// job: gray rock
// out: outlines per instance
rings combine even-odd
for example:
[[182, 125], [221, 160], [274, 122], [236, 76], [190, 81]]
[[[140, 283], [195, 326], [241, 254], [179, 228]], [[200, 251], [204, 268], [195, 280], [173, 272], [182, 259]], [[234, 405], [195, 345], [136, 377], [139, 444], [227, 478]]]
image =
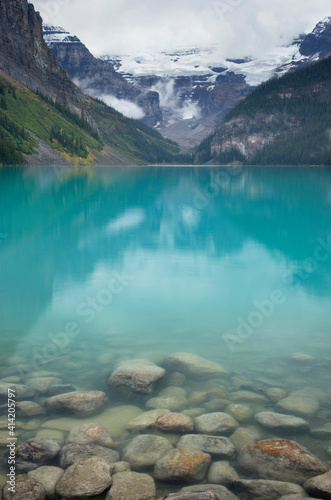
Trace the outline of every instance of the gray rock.
[[[303, 495], [298, 495], [295, 494], [291, 495], [285, 495], [281, 497], [280, 496], [280, 500], [306, 500], [308, 496], [307, 494]], [[312, 500], [317, 500], [319, 499], [313, 498], [309, 496], [309, 499]]]
[[211, 456], [196, 450], [187, 449], [187, 450], [177, 448], [169, 452], [160, 459], [156, 464], [154, 470], [154, 478], [166, 482], [180, 481], [185, 482], [191, 482], [202, 481], [205, 476], [211, 460]]
[[32, 401], [21, 401], [16, 404], [17, 413], [19, 416], [26, 417], [30, 417], [34, 416], [43, 415], [46, 413], [45, 409], [43, 408], [38, 404]]
[[331, 440], [331, 422], [327, 422], [324, 426], [318, 428], [312, 429], [311, 433], [314, 438], [321, 439]]
[[247, 495], [255, 500], [276, 500], [285, 495], [291, 494], [305, 496], [305, 491], [301, 486], [288, 482], [265, 480], [238, 480], [231, 484], [237, 494], [245, 494]]
[[246, 473], [253, 474], [261, 478], [283, 481], [288, 481], [299, 484], [303, 484], [308, 479], [319, 474], [322, 474], [328, 471], [327, 466], [305, 448], [294, 441], [271, 439], [244, 446], [239, 452], [237, 462], [238, 467]]
[[250, 421], [253, 417], [253, 412], [250, 407], [246, 405], [236, 404], [230, 404], [225, 408], [225, 412], [232, 416], [237, 422], [242, 423], [246, 423]]
[[75, 427], [71, 430], [67, 439], [67, 443], [93, 444], [94, 444], [109, 448], [113, 448], [114, 444], [110, 435], [106, 428], [98, 424], [94, 423], [89, 423], [81, 426]]
[[168, 367], [172, 370], [177, 371], [191, 377], [198, 378], [225, 377], [228, 376], [228, 372], [224, 367], [217, 363], [210, 361], [199, 356], [191, 353], [186, 353], [178, 352], [180, 353], [175, 353], [168, 357], [166, 361]]
[[130, 362], [125, 362], [119, 365], [112, 374], [108, 382], [111, 388], [121, 392], [130, 393], [130, 392], [146, 394], [151, 394], [154, 383], [165, 375], [165, 370], [151, 363], [148, 364], [138, 360], [134, 360]]
[[8, 491], [10, 486], [8, 483], [4, 486], [3, 491], [3, 500], [46, 500], [46, 493], [42, 485], [26, 474], [16, 476], [15, 487], [15, 492]]
[[69, 498], [75, 498], [81, 496], [89, 497], [93, 495], [98, 495], [105, 491], [112, 483], [112, 479], [111, 475], [112, 469], [109, 463], [105, 460], [99, 457], [94, 456], [89, 458], [80, 460], [76, 462], [67, 469], [58, 481], [56, 485], [56, 490], [57, 494]]
[[210, 491], [216, 496], [218, 500], [238, 500], [238, 497], [236, 496], [228, 490], [225, 486], [213, 484], [200, 484], [192, 486], [181, 488], [181, 492], [199, 492]]
[[241, 390], [228, 395], [234, 403], [242, 403], [261, 404], [263, 405], [268, 402], [267, 398], [264, 396], [260, 394], [251, 391], [245, 390]]
[[96, 456], [100, 457], [104, 459], [109, 463], [113, 464], [121, 459], [120, 458], [119, 454], [115, 451], [108, 448], [102, 447], [98, 445], [73, 443], [67, 445], [62, 448], [60, 455], [60, 463], [61, 467], [66, 468], [68, 467], [78, 460], [85, 458], [88, 458], [92, 456]]
[[156, 409], [142, 413], [132, 420], [126, 425], [126, 429], [129, 431], [137, 432], [154, 427], [156, 422], [157, 418], [162, 415], [170, 411], [166, 409]]
[[131, 466], [128, 462], [122, 461], [118, 462], [117, 461], [114, 465], [113, 475], [123, 472], [131, 471]]
[[218, 497], [214, 495], [215, 494], [211, 491], [206, 491], [202, 492], [186, 492], [170, 494], [166, 496], [163, 500], [214, 500], [218, 500]]
[[214, 435], [222, 434], [223, 435], [230, 434], [236, 430], [239, 426], [239, 423], [229, 415], [225, 413], [220, 412], [211, 413], [202, 415], [194, 419], [194, 423], [196, 431], [200, 433]]
[[331, 499], [331, 471], [330, 471], [322, 475], [317, 476], [307, 480], [303, 485], [305, 490], [311, 495], [325, 499]]
[[155, 500], [156, 492], [155, 484], [153, 478], [147, 474], [143, 474], [134, 472], [122, 472], [113, 476], [113, 484], [106, 497], [106, 500]]
[[215, 436], [192, 434], [188, 434], [181, 437], [177, 444], [177, 448], [188, 449], [196, 449], [203, 452], [218, 456], [218, 457], [229, 458], [233, 457], [235, 453], [235, 447], [228, 438], [220, 436]]
[[123, 460], [129, 462], [133, 470], [139, 470], [156, 464], [156, 462], [173, 448], [172, 444], [166, 439], [158, 436], [146, 434], [148, 435], [141, 435], [136, 437], [127, 445], [123, 451]]
[[3, 399], [7, 400], [8, 398], [8, 389], [11, 389], [15, 391], [16, 400], [29, 400], [35, 396], [36, 392], [35, 390], [25, 385], [13, 383], [0, 383], [0, 400]]
[[162, 397], [157, 397], [149, 399], [146, 403], [146, 408], [161, 409], [165, 408], [170, 411], [175, 412], [180, 411], [187, 407], [188, 403], [186, 398], [182, 396], [177, 396], [173, 397], [167, 396]]
[[304, 419], [290, 415], [286, 415], [273, 412], [266, 411], [255, 414], [255, 420], [261, 425], [270, 429], [274, 430], [290, 432], [301, 432], [308, 431], [310, 427], [308, 423]]
[[45, 404], [46, 408], [51, 412], [55, 412], [72, 414], [81, 417], [90, 416], [99, 412], [104, 408], [108, 401], [108, 398], [104, 392], [100, 391], [76, 391], [74, 392], [62, 394], [46, 399]]
[[222, 411], [227, 407], [228, 407], [231, 402], [229, 400], [221, 398], [214, 398], [207, 402], [204, 402], [203, 405], [209, 412], [215, 412]]
[[52, 440], [40, 439], [33, 438], [26, 441], [22, 444], [18, 446], [16, 456], [16, 462], [18, 470], [26, 472], [35, 469], [39, 466], [44, 465], [48, 463], [58, 455], [61, 449], [57, 442]]
[[155, 424], [155, 428], [160, 431], [166, 432], [181, 433], [185, 433], [192, 432], [194, 427], [192, 418], [186, 415], [179, 413], [168, 413], [158, 417], [158, 418]]
[[56, 377], [35, 377], [37, 378], [32, 378], [27, 384], [27, 386], [34, 390], [38, 393], [40, 394], [44, 394], [48, 393], [49, 390], [52, 385], [62, 382], [60, 381], [62, 380]]
[[319, 404], [318, 400], [312, 397], [307, 397], [299, 395], [293, 394], [281, 400], [276, 404], [276, 408], [290, 414], [296, 415], [302, 417], [308, 418], [314, 416], [319, 408]]
[[261, 439], [261, 436], [257, 429], [256, 429], [252, 427], [240, 427], [230, 436], [230, 440], [234, 445], [237, 451], [238, 451], [244, 446], [248, 444], [251, 444]]
[[36, 481], [42, 485], [44, 489], [49, 500], [55, 500], [59, 498], [56, 493], [55, 488], [57, 482], [64, 473], [63, 469], [58, 467], [48, 466], [42, 466], [35, 470], [28, 473], [28, 476], [33, 478]]
[[239, 480], [239, 476], [234, 468], [230, 464], [228, 461], [219, 461], [213, 463], [210, 468], [208, 472], [208, 480], [210, 483], [221, 484], [226, 484], [231, 483], [237, 480]]

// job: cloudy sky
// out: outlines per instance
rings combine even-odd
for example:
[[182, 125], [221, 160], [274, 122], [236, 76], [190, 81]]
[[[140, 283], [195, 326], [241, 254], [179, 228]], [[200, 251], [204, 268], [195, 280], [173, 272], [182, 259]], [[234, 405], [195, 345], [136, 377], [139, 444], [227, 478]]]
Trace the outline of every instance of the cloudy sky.
[[159, 0], [86, 0], [31, 0], [42, 15], [45, 22], [61, 26], [79, 37], [95, 55], [107, 54], [136, 54], [141, 52], [190, 47], [203, 47], [217, 44], [222, 54], [227, 57], [254, 56], [266, 52], [274, 47], [288, 42], [299, 33], [312, 29], [317, 22], [327, 16], [331, 16], [331, 0]]

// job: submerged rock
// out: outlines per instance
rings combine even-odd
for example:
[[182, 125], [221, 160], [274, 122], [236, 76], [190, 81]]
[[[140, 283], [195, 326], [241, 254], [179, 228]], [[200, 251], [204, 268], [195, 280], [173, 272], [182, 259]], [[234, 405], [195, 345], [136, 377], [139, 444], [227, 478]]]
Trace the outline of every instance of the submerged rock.
[[242, 423], [246, 423], [250, 421], [253, 417], [253, 411], [247, 405], [235, 404], [231, 404], [227, 406], [226, 405], [225, 412], [227, 413], [233, 417], [237, 422]]
[[16, 406], [17, 412], [18, 415], [24, 417], [30, 417], [34, 416], [43, 415], [46, 413], [45, 409], [38, 404], [34, 402], [30, 401], [20, 401], [22, 402], [17, 402]]
[[211, 460], [211, 455], [203, 453], [197, 450], [174, 449], [166, 454], [159, 460], [157, 462], [154, 469], [154, 478], [161, 481], [170, 482], [176, 481], [189, 482], [202, 481], [205, 476]]
[[162, 397], [157, 397], [149, 399], [146, 403], [146, 408], [150, 408], [159, 409], [165, 408], [169, 411], [180, 411], [187, 407], [188, 402], [186, 398], [182, 396], [171, 397], [169, 396]]
[[177, 448], [188, 449], [196, 449], [203, 452], [208, 453], [212, 455], [216, 455], [220, 457], [229, 458], [233, 457], [235, 453], [235, 447], [228, 438], [220, 436], [214, 436], [194, 434], [188, 434], [181, 437], [177, 444]]
[[106, 497], [106, 500], [155, 500], [156, 492], [155, 484], [153, 478], [147, 474], [143, 474], [134, 472], [122, 472], [113, 476], [113, 483]]
[[141, 435], [136, 437], [127, 445], [123, 451], [123, 460], [128, 461], [134, 470], [139, 470], [156, 464], [156, 462], [173, 448], [172, 444], [167, 439], [153, 435]]
[[252, 498], [255, 500], [276, 500], [282, 497], [282, 496], [291, 494], [296, 495], [305, 496], [305, 492], [303, 488], [297, 484], [294, 484], [290, 482], [286, 482], [269, 480], [238, 480], [231, 484], [237, 494], [245, 494]]
[[71, 465], [79, 459], [88, 458], [92, 456], [96, 456], [100, 457], [104, 459], [109, 463], [115, 464], [114, 463], [120, 460], [119, 454], [115, 451], [108, 448], [97, 445], [91, 444], [86, 444], [72, 443], [63, 447], [60, 453], [60, 463], [61, 467], [66, 468]]
[[235, 403], [240, 403], [247, 402], [245, 403], [261, 404], [263, 405], [268, 402], [267, 398], [264, 396], [260, 394], [251, 391], [245, 390], [240, 390], [229, 395], [229, 398]]
[[244, 446], [239, 452], [237, 462], [238, 467], [245, 472], [256, 475], [263, 479], [271, 479], [283, 481], [288, 481], [299, 484], [303, 484], [308, 479], [319, 474], [322, 474], [328, 471], [327, 466], [305, 448], [301, 446], [296, 442], [287, 440], [271, 439]]
[[28, 476], [32, 478], [42, 485], [46, 493], [48, 500], [54, 500], [58, 499], [58, 495], [56, 493], [55, 488], [57, 482], [63, 474], [64, 470], [58, 467], [48, 466], [42, 466], [35, 470], [28, 473]]
[[236, 430], [239, 426], [239, 423], [232, 417], [226, 413], [216, 412], [202, 415], [194, 419], [194, 423], [196, 431], [200, 433], [214, 435], [223, 434], [230, 434]]
[[256, 428], [250, 427], [239, 427], [229, 438], [234, 445], [238, 452], [244, 445], [251, 444], [255, 442], [260, 440], [262, 436]]
[[175, 493], [167, 495], [163, 500], [218, 500], [218, 497], [211, 491], [206, 491], [202, 492], [189, 492]]
[[36, 391], [26, 385], [19, 384], [13, 383], [0, 383], [0, 400], [3, 399], [7, 400], [8, 398], [8, 389], [11, 389], [15, 391], [16, 400], [29, 400], [29, 399], [34, 397], [36, 393]]
[[98, 424], [94, 423], [86, 424], [81, 426], [75, 427], [71, 430], [67, 439], [67, 443], [93, 444], [99, 445], [108, 448], [113, 448], [114, 444], [110, 435], [108, 431], [102, 426]]
[[111, 475], [112, 469], [107, 461], [99, 457], [94, 456], [90, 458], [79, 460], [67, 469], [58, 481], [56, 485], [56, 493], [61, 496], [69, 498], [73, 498], [81, 496], [88, 497], [103, 493], [112, 483], [112, 479]]
[[170, 411], [166, 409], [157, 409], [144, 412], [139, 415], [139, 416], [129, 421], [126, 426], [126, 430], [137, 432], [154, 427], [157, 420], [160, 416], [165, 414]]
[[208, 480], [210, 483], [221, 484], [225, 484], [232, 483], [237, 480], [239, 480], [239, 476], [234, 468], [230, 464], [228, 461], [219, 461], [213, 463], [210, 468], [208, 472]]
[[304, 484], [304, 488], [310, 495], [314, 495], [317, 497], [325, 499], [331, 499], [331, 471], [330, 471], [322, 475], [317, 476], [307, 480]]
[[52, 385], [57, 384], [62, 382], [63, 381], [59, 378], [55, 377], [37, 377], [30, 379], [27, 383], [28, 387], [29, 387], [34, 390], [40, 394], [46, 394], [49, 390]]
[[268, 389], [267, 389], [266, 393], [269, 399], [274, 402], [277, 402], [286, 397], [286, 391], [280, 388], [273, 387]]
[[229, 491], [225, 486], [213, 484], [199, 484], [191, 486], [185, 487], [181, 489], [181, 492], [191, 492], [190, 494], [198, 492], [211, 492], [220, 500], [238, 500], [238, 497]]
[[322, 439], [331, 440], [331, 422], [327, 422], [324, 426], [318, 428], [312, 429], [311, 433], [313, 437], [317, 438], [318, 439]]
[[131, 392], [136, 393], [151, 394], [154, 383], [165, 375], [165, 370], [162, 368], [152, 363], [141, 360], [133, 360], [128, 362], [124, 362], [119, 365], [112, 374], [108, 382], [111, 388], [127, 394]]
[[67, 413], [82, 417], [94, 415], [102, 410], [108, 402], [108, 397], [103, 391], [76, 391], [74, 392], [61, 394], [47, 399], [46, 398], [45, 405], [48, 410], [52, 412]]
[[50, 396], [59, 395], [64, 393], [73, 392], [75, 391], [75, 387], [70, 384], [55, 384], [49, 387], [48, 394]]
[[318, 400], [312, 397], [301, 396], [299, 395], [293, 394], [281, 400], [276, 404], [276, 408], [291, 414], [296, 415], [302, 417], [310, 417], [314, 416], [317, 411], [319, 407]]
[[270, 429], [284, 431], [295, 432], [299, 432], [308, 431], [310, 427], [308, 423], [304, 419], [290, 415], [276, 413], [267, 411], [269, 412], [260, 412], [255, 415], [255, 420], [261, 425]]
[[195, 354], [182, 352], [178, 352], [180, 353], [175, 353], [168, 357], [166, 361], [168, 367], [172, 370], [177, 371], [185, 375], [196, 378], [200, 378], [223, 377], [228, 376], [227, 370], [221, 365], [215, 362], [210, 361]]
[[3, 500], [46, 500], [46, 493], [42, 485], [34, 479], [26, 474], [16, 476], [15, 487], [15, 493], [9, 491], [10, 484], [6, 484], [3, 489]]
[[167, 414], [159, 416], [155, 424], [155, 428], [160, 431], [167, 432], [181, 433], [185, 433], [192, 432], [194, 427], [192, 418], [186, 415], [179, 413], [167, 413]]
[[26, 441], [22, 444], [18, 446], [16, 456], [16, 462], [17, 466], [20, 471], [27, 471], [35, 469], [39, 466], [47, 464], [59, 454], [61, 448], [56, 442], [51, 440], [33, 438]]

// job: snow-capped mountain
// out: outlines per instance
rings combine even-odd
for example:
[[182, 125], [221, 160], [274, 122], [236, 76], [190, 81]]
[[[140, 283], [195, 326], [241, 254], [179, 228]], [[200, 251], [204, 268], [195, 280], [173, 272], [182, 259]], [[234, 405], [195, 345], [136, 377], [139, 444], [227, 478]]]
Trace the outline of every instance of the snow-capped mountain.
[[[300, 35], [291, 45], [276, 48], [272, 51], [257, 58], [244, 57], [234, 60], [221, 58], [217, 47], [184, 49], [169, 52], [165, 51], [157, 53], [142, 53], [132, 56], [128, 55], [108, 54], [98, 59], [84, 56], [77, 65], [77, 59], [70, 57], [73, 52], [77, 52], [77, 43], [86, 48], [77, 38], [61, 28], [45, 27], [45, 39], [62, 65], [82, 88], [99, 97], [106, 96], [115, 108], [118, 103], [110, 98], [113, 96], [137, 106], [143, 113], [138, 118], [144, 118], [148, 112], [148, 123], [155, 126], [166, 136], [188, 147], [198, 143], [216, 126], [230, 109], [256, 86], [273, 77], [278, 76], [324, 57], [331, 52], [331, 16], [318, 23], [311, 33]], [[118, 91], [118, 78], [125, 82]], [[107, 73], [107, 65], [111, 72]]]

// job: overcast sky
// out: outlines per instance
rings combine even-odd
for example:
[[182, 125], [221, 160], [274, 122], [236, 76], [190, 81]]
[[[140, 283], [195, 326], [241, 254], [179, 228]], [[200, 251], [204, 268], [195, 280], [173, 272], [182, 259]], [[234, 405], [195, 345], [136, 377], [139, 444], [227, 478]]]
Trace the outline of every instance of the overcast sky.
[[217, 44], [225, 57], [253, 56], [266, 52], [276, 46], [287, 43], [295, 36], [304, 31], [312, 29], [317, 22], [327, 16], [331, 16], [331, 0], [92, 0], [31, 0], [42, 15], [45, 22], [61, 26], [79, 37], [95, 55], [107, 54], [138, 54], [144, 51], [173, 49], [184, 47], [203, 47]]

